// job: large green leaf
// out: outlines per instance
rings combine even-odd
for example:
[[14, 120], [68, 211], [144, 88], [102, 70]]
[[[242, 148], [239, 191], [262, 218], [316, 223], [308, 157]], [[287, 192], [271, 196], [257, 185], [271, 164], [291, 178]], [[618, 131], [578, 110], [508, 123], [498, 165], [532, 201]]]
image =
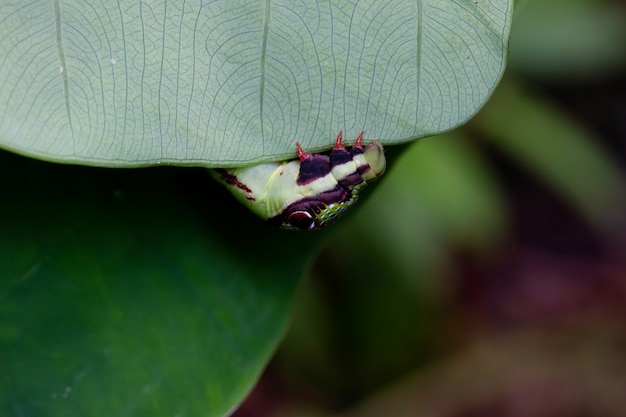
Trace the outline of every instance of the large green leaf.
[[184, 165], [227, 166], [282, 159], [295, 155], [294, 142], [298, 139], [307, 150], [327, 149], [340, 129], [352, 140], [363, 129], [367, 138], [377, 138], [387, 145], [449, 130], [470, 118], [491, 94], [504, 69], [512, 5], [512, 0], [376, 0], [319, 2], [315, 0], [293, 1], [164, 1], [0, 0], [0, 146], [17, 152], [49, 160], [107, 166], [141, 166], [165, 163]]
[[2, 215], [0, 219], [0, 416], [221, 416], [241, 401], [260, 373], [283, 334], [294, 293], [319, 234], [285, 233], [262, 223], [232, 199], [219, 196], [228, 192], [212, 181], [205, 170], [182, 169], [110, 170], [50, 164], [0, 152], [0, 177], [2, 181]]

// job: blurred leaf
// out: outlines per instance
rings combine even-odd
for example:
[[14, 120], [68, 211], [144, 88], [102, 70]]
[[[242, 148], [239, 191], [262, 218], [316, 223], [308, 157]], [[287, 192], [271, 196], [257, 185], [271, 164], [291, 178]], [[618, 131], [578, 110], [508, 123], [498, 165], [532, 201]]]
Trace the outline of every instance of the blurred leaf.
[[250, 389], [281, 338], [297, 284], [315, 243], [320, 235], [289, 233], [272, 229], [220, 193], [227, 193], [202, 170], [163, 168], [127, 171], [52, 165], [2, 153], [1, 165], [3, 204], [0, 231], [0, 414], [20, 416], [164, 416], [187, 415], [222, 416], [236, 405]]
[[377, 138], [388, 145], [454, 128], [468, 119], [485, 103], [504, 71], [513, 0], [431, 0], [427, 2], [400, 0], [344, 2], [288, 1], [139, 2], [58, 0], [0, 1], [0, 142], [4, 148], [44, 159], [105, 166], [144, 166], [164, 163], [182, 165], [235, 166], [294, 157], [296, 139], [309, 151], [328, 149], [340, 129], [351, 141], [364, 129], [367, 138]]
[[398, 160], [384, 179], [385, 184], [355, 216], [354, 229], [376, 248], [374, 252], [390, 258], [389, 263], [410, 276], [425, 266], [445, 263], [450, 246], [472, 246], [493, 245], [506, 235], [508, 226], [507, 209], [504, 199], [484, 158], [459, 130], [441, 136], [425, 139], [411, 146]]
[[604, 0], [527, 0], [516, 10], [515, 23], [512, 29], [510, 45], [510, 68], [535, 76], [566, 78], [583, 75], [596, 77], [607, 71], [623, 67], [626, 63], [626, 11], [620, 5]]
[[626, 209], [626, 184], [623, 174], [613, 158], [601, 146], [599, 140], [544, 99], [533, 95], [518, 86], [510, 79], [506, 79], [485, 109], [472, 121], [472, 125], [477, 127], [493, 138], [493, 143], [498, 146], [511, 157], [539, 177], [565, 198], [596, 227], [604, 231], [610, 231], [617, 226], [623, 226]]

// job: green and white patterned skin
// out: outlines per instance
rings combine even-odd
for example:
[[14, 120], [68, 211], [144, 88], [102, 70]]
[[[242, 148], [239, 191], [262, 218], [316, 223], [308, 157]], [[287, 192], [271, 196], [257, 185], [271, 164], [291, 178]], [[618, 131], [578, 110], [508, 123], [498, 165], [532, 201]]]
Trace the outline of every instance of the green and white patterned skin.
[[363, 133], [359, 135], [354, 146], [349, 151], [342, 145], [342, 135], [340, 131], [335, 146], [328, 155], [305, 153], [297, 142], [298, 159], [284, 162], [262, 164], [249, 167], [211, 170], [214, 176], [221, 182], [244, 204], [259, 216], [273, 224], [284, 228], [304, 230], [315, 230], [327, 226], [343, 215], [356, 202], [360, 192], [368, 182], [375, 180], [384, 173], [386, 162], [382, 145], [376, 140], [363, 147], [362, 143]]

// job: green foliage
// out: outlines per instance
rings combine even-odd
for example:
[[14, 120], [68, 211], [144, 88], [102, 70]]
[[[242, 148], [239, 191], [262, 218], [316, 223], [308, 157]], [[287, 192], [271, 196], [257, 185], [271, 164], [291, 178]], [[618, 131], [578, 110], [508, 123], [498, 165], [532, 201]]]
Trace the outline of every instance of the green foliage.
[[318, 237], [276, 231], [250, 215], [201, 169], [154, 169], [123, 171], [52, 165], [2, 153], [0, 175], [3, 179], [3, 209], [0, 221], [0, 370], [0, 410], [2, 415], [55, 416], [120, 416], [223, 415], [245, 396], [282, 336], [297, 284]]

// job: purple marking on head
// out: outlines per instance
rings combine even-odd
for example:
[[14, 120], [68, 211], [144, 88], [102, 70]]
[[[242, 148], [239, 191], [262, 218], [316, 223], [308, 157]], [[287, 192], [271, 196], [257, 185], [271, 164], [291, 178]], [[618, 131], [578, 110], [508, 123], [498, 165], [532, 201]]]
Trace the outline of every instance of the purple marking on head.
[[330, 160], [330, 165], [331, 169], [336, 166], [349, 162], [353, 159], [352, 155], [344, 148], [338, 149], [334, 148], [331, 152], [329, 156]]
[[301, 161], [300, 169], [298, 177], [296, 181], [298, 185], [304, 185], [323, 177], [329, 174], [331, 170], [330, 159], [328, 155], [314, 154], [307, 154], [305, 159]]
[[364, 152], [363, 148], [361, 147], [355, 147], [357, 146], [350, 148], [350, 155], [353, 157], [357, 155], [363, 154]]
[[304, 185], [323, 177], [331, 172], [332, 168], [350, 162], [354, 156], [363, 153], [363, 149], [361, 144], [363, 131], [359, 136], [354, 147], [349, 151], [343, 146], [342, 139], [342, 131], [340, 131], [334, 147], [331, 151], [329, 156], [317, 154], [309, 154], [304, 151], [298, 141], [296, 144], [298, 157], [301, 161], [300, 171], [296, 181], [298, 185]]

